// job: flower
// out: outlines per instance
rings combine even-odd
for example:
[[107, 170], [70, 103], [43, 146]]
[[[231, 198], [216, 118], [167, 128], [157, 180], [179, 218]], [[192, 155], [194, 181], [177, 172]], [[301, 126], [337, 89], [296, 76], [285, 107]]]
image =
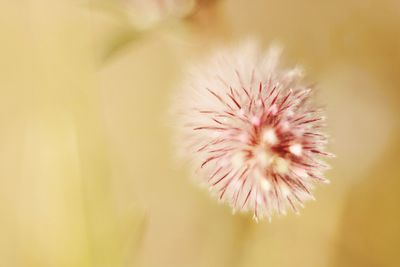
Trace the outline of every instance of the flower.
[[332, 155], [324, 150], [328, 137], [323, 133], [325, 117], [322, 110], [312, 102], [313, 88], [302, 81], [303, 73], [299, 67], [291, 69], [281, 69], [278, 65], [280, 50], [277, 46], [271, 47], [266, 54], [262, 52], [254, 42], [247, 42], [237, 47], [218, 51], [209, 59], [192, 70], [179, 95], [177, 106], [179, 140], [184, 156], [191, 159], [196, 175], [204, 185], [208, 187], [213, 195], [232, 206], [233, 210], [251, 211], [255, 220], [267, 217], [271, 219], [274, 214], [286, 214], [286, 209], [291, 208], [296, 214], [304, 202], [313, 198], [312, 191], [315, 184], [328, 182], [323, 173], [329, 166], [320, 159]]
[[169, 18], [182, 18], [190, 14], [194, 8], [196, 4], [196, 0], [122, 0], [125, 2], [126, 6], [129, 11], [130, 16], [135, 25], [145, 28], [148, 28], [159, 22]]

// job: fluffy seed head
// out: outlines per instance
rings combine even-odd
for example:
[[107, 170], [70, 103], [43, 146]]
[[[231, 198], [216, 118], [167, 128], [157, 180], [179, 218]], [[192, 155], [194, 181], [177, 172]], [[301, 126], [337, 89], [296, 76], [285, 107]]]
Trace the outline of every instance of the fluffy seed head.
[[328, 182], [322, 173], [329, 167], [320, 159], [331, 155], [324, 150], [327, 138], [323, 132], [324, 118], [322, 111], [311, 101], [313, 88], [302, 81], [302, 72], [298, 67], [293, 69], [281, 69], [278, 65], [280, 49], [272, 46], [265, 54], [251, 41], [238, 47], [217, 52], [202, 64], [192, 70], [180, 93], [177, 107], [179, 144], [185, 157], [190, 159], [193, 164], [195, 173], [216, 197], [232, 206], [233, 210], [251, 211], [256, 220], [265, 217], [271, 218], [272, 214], [285, 214], [288, 207], [297, 213], [305, 201], [313, 199], [312, 192], [314, 185], [320, 182]]

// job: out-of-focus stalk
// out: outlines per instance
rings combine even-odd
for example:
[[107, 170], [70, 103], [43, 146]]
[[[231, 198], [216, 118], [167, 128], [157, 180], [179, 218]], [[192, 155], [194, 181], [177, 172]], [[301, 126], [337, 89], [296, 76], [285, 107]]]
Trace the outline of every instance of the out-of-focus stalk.
[[[100, 96], [96, 83], [96, 75], [90, 19], [77, 4], [62, 0], [31, 0], [23, 4], [1, 4], [10, 20], [3, 24], [5, 29], [10, 26], [10, 35], [2, 43], [9, 45], [13, 54], [9, 56], [6, 50], [0, 51], [6, 64], [0, 66], [2, 73], [7, 72], [7, 77], [0, 78], [1, 85], [2, 104], [7, 104], [7, 100], [11, 101], [8, 119], [0, 119], [1, 127], [9, 130], [0, 137], [12, 142], [9, 147], [10, 152], [15, 151], [15, 155], [8, 153], [18, 162], [2, 172], [1, 188], [9, 188], [6, 207], [10, 222], [1, 231], [9, 232], [11, 242], [6, 256], [0, 259], [0, 266], [113, 266], [124, 266], [126, 259], [122, 249], [135, 239], [136, 217], [131, 214], [118, 215], [114, 206], [108, 160], [106, 137], [103, 129]], [[1, 151], [0, 156], [5, 156], [8, 151]], [[5, 251], [1, 245], [1, 255]]]

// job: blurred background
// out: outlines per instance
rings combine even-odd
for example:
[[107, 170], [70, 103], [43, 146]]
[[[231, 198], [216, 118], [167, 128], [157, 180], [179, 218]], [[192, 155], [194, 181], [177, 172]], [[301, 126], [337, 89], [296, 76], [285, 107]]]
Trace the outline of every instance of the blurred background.
[[[180, 267], [315, 266], [319, 267], [376, 266], [400, 266], [400, 2], [396, 0], [339, 0], [333, 1], [243, 0], [1, 0], [0, 8], [0, 266], [21, 267], [129, 267]], [[175, 150], [171, 143], [172, 130], [166, 118], [172, 94], [179, 84], [186, 65], [203, 57], [216, 46], [237, 42], [250, 36], [256, 38], [266, 48], [273, 40], [284, 44], [284, 65], [304, 64], [310, 79], [318, 82], [320, 102], [326, 105], [331, 140], [330, 150], [338, 156], [330, 162], [333, 167], [327, 174], [333, 183], [317, 187], [315, 202], [307, 203], [300, 216], [275, 217], [272, 222], [254, 223], [249, 215], [231, 214], [230, 208], [219, 204], [206, 192], [191, 183], [187, 169], [175, 161]]]

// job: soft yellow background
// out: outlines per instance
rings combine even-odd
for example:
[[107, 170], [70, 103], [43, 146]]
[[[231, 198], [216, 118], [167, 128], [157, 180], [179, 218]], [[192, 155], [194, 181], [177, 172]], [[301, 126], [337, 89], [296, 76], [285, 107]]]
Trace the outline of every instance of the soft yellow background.
[[[9, 267], [117, 267], [121, 266], [170, 267], [314, 266], [318, 267], [377, 266], [400, 266], [400, 1], [358, 0], [347, 1], [293, 0], [225, 0], [213, 5], [205, 5], [194, 15], [182, 22], [170, 21], [163, 23], [144, 33], [137, 33], [116, 13], [98, 7], [98, 1], [68, 0], [1, 0], [0, 5], [0, 266]], [[319, 186], [316, 192], [317, 202], [308, 203], [300, 216], [291, 215], [256, 224], [246, 215], [232, 215], [229, 209], [210, 198], [208, 194], [191, 183], [186, 169], [176, 162], [167, 115], [171, 95], [178, 84], [186, 63], [206, 55], [214, 45], [238, 41], [249, 36], [256, 37], [265, 48], [274, 39], [285, 45], [285, 64], [304, 64], [311, 80], [317, 81], [321, 90], [319, 97], [321, 102], [326, 104], [332, 141], [329, 149], [339, 156], [330, 162], [334, 168], [326, 174], [333, 180], [330, 186]]]

